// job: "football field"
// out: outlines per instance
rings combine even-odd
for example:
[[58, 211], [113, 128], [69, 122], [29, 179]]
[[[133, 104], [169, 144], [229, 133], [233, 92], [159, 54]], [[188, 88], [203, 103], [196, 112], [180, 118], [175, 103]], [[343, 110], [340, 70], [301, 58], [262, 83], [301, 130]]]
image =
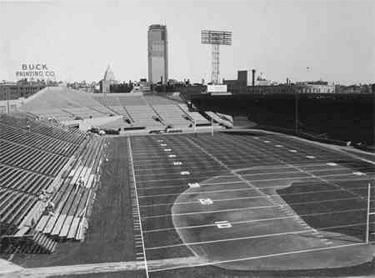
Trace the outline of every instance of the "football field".
[[[339, 152], [286, 136], [254, 132], [233, 132], [229, 133], [204, 134], [143, 136], [127, 138], [132, 192], [136, 255], [137, 260], [143, 260], [148, 277], [165, 277], [200, 269], [211, 274], [221, 271], [225, 273], [264, 271], [304, 271], [308, 270], [352, 267], [372, 260], [374, 247], [365, 243], [368, 183], [374, 180], [374, 169], [373, 165]], [[374, 216], [370, 220], [372, 229], [370, 240], [374, 240]], [[373, 197], [370, 208], [374, 208]]]
[[114, 137], [109, 140], [106, 158], [101, 167], [101, 176], [99, 189], [85, 240], [81, 243], [61, 242], [56, 252], [48, 255], [15, 256], [12, 261], [22, 267], [19, 274], [31, 277], [202, 277], [310, 277], [372, 275], [374, 266], [375, 217], [373, 213], [370, 217], [369, 243], [366, 243], [368, 184], [372, 184], [370, 212], [374, 213], [375, 208], [374, 191], [374, 164], [370, 156], [353, 151], [347, 153], [336, 147], [330, 147], [284, 135], [257, 131], [231, 131], [227, 132], [187, 134], [168, 134], [144, 136]]

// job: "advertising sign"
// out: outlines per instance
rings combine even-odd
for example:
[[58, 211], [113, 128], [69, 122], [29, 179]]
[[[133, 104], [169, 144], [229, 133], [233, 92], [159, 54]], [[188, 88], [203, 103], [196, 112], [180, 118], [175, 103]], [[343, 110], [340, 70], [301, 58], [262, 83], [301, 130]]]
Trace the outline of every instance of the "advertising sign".
[[26, 78], [27, 79], [41, 79], [39, 80], [48, 79], [54, 79], [55, 77], [55, 72], [51, 70], [47, 67], [47, 64], [39, 63], [35, 63], [29, 64], [23, 63], [22, 65], [21, 63], [21, 68], [15, 72], [17, 78], [22, 79]]
[[227, 85], [208, 85], [207, 88], [207, 92], [210, 93], [226, 93], [227, 91]]

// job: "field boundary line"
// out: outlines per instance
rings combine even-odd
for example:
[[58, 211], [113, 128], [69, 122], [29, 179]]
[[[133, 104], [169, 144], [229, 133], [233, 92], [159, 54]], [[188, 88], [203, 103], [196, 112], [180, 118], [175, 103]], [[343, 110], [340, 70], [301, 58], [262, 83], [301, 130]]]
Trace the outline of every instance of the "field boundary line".
[[144, 239], [143, 228], [140, 212], [138, 197], [136, 181], [133, 159], [132, 151], [131, 138], [129, 137], [127, 138], [128, 142], [129, 150], [129, 155], [131, 166], [132, 173], [133, 179], [133, 184], [135, 191], [135, 195], [137, 208], [137, 212], [138, 218], [140, 225], [139, 224], [140, 229], [142, 246], [143, 253], [144, 257], [144, 261], [146, 274], [146, 278], [149, 278], [149, 274], [148, 269], [146, 254]]

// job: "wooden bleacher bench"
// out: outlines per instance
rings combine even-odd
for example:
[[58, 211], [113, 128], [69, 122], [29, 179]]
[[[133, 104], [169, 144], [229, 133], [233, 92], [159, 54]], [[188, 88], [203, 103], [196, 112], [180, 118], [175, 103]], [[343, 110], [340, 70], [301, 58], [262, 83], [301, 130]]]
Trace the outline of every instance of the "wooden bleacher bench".
[[[0, 129], [7, 131], [0, 134], [0, 151], [3, 159], [0, 165], [0, 179], [2, 183], [0, 187], [0, 201], [1, 225], [7, 227], [7, 235], [30, 239], [33, 243], [31, 247], [21, 247], [16, 249], [28, 252], [53, 252], [57, 244], [50, 236], [58, 238], [70, 238], [74, 240], [82, 240], [87, 226], [87, 217], [95, 196], [97, 177], [97, 171], [100, 164], [104, 140], [96, 138], [90, 139], [83, 132], [70, 130], [56, 123], [45, 123], [41, 121], [26, 120], [0, 115]], [[46, 203], [38, 199], [40, 193], [43, 189], [54, 192], [51, 198], [55, 205], [54, 215], [43, 214], [45, 211]], [[80, 176], [84, 180], [85, 186], [76, 190], [74, 184]], [[11, 245], [8, 250], [15, 250]], [[35, 228], [35, 233], [29, 232]], [[72, 173], [71, 177], [67, 173]]]

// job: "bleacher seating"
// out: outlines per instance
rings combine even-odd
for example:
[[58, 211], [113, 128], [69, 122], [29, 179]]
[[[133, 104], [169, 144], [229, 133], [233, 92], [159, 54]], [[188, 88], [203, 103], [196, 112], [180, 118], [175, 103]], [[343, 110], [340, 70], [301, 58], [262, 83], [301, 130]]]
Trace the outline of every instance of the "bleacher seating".
[[150, 128], [160, 128], [164, 126], [162, 122], [159, 118], [157, 114], [155, 112], [150, 106], [146, 105], [136, 105], [132, 106], [127, 106], [127, 110], [131, 116], [131, 117], [134, 121], [134, 125], [140, 126], [144, 126]]
[[[47, 88], [38, 93], [34, 98], [22, 106], [21, 110], [26, 111], [30, 111], [44, 117], [49, 117], [57, 120], [69, 125], [78, 125], [81, 129], [85, 130], [95, 127], [103, 129], [122, 130], [134, 130], [143, 129], [147, 131], [154, 130], [162, 130], [168, 127], [183, 129], [192, 128], [195, 124], [197, 127], [210, 125], [210, 117], [205, 118], [198, 112], [189, 110], [182, 97], [178, 94], [154, 95], [150, 94], [146, 95], [133, 93], [112, 93], [104, 95], [100, 94], [92, 94], [60, 87], [61, 88]], [[118, 117], [112, 119], [109, 117]]]
[[171, 125], [174, 127], [186, 128], [190, 126], [191, 122], [187, 114], [176, 105], [174, 104], [153, 104], [153, 107], [164, 120], [167, 125]]
[[104, 106], [104, 105], [97, 101], [88, 93], [76, 90], [60, 87], [52, 87], [50, 88], [46, 88], [39, 92], [31, 99], [27, 101], [24, 105], [20, 107], [20, 111], [29, 112], [42, 116], [48, 116], [60, 121], [65, 121], [74, 119], [78, 117], [83, 119], [93, 117], [103, 117], [104, 114], [105, 116], [115, 113]]
[[210, 122], [205, 118], [198, 112], [193, 111], [189, 111], [188, 107], [184, 105], [178, 104], [178, 105], [182, 111], [183, 111], [189, 116], [187, 117], [191, 119], [190, 120], [198, 126], [201, 126], [210, 125]]
[[207, 111], [205, 112], [210, 119], [213, 119], [214, 122], [218, 123], [227, 128], [232, 128], [233, 126], [233, 118], [230, 116], [218, 113], [216, 113], [211, 111]]
[[[52, 201], [56, 207], [54, 215], [43, 215], [37, 224], [36, 231], [42, 232], [54, 237], [80, 240], [83, 238], [82, 227], [86, 227], [86, 216], [89, 212], [88, 209], [95, 193], [96, 187], [96, 172], [100, 161], [100, 157], [103, 145], [101, 138], [96, 138], [90, 141], [81, 156], [76, 162], [74, 166], [70, 171], [68, 176], [61, 185], [59, 191], [53, 196]], [[81, 179], [83, 183], [79, 185]]]
[[[0, 246], [1, 252], [53, 252], [57, 246], [57, 242], [63, 238], [82, 240], [87, 226], [87, 218], [94, 200], [97, 180], [97, 173], [103, 152], [104, 139], [96, 135], [89, 136], [77, 130], [71, 130], [64, 126], [54, 122], [42, 121], [26, 115], [0, 115], [0, 236]], [[65, 220], [68, 216], [73, 216], [73, 224], [67, 228]], [[37, 229], [47, 216], [46, 226], [41, 230]], [[78, 179], [85, 185], [78, 188], [74, 185]], [[60, 231], [68, 232], [69, 236], [60, 238]], [[48, 215], [42, 215], [47, 213], [46, 208], [52, 205], [52, 210]], [[56, 218], [56, 223], [49, 219]], [[65, 214], [67, 217], [57, 217]]]

